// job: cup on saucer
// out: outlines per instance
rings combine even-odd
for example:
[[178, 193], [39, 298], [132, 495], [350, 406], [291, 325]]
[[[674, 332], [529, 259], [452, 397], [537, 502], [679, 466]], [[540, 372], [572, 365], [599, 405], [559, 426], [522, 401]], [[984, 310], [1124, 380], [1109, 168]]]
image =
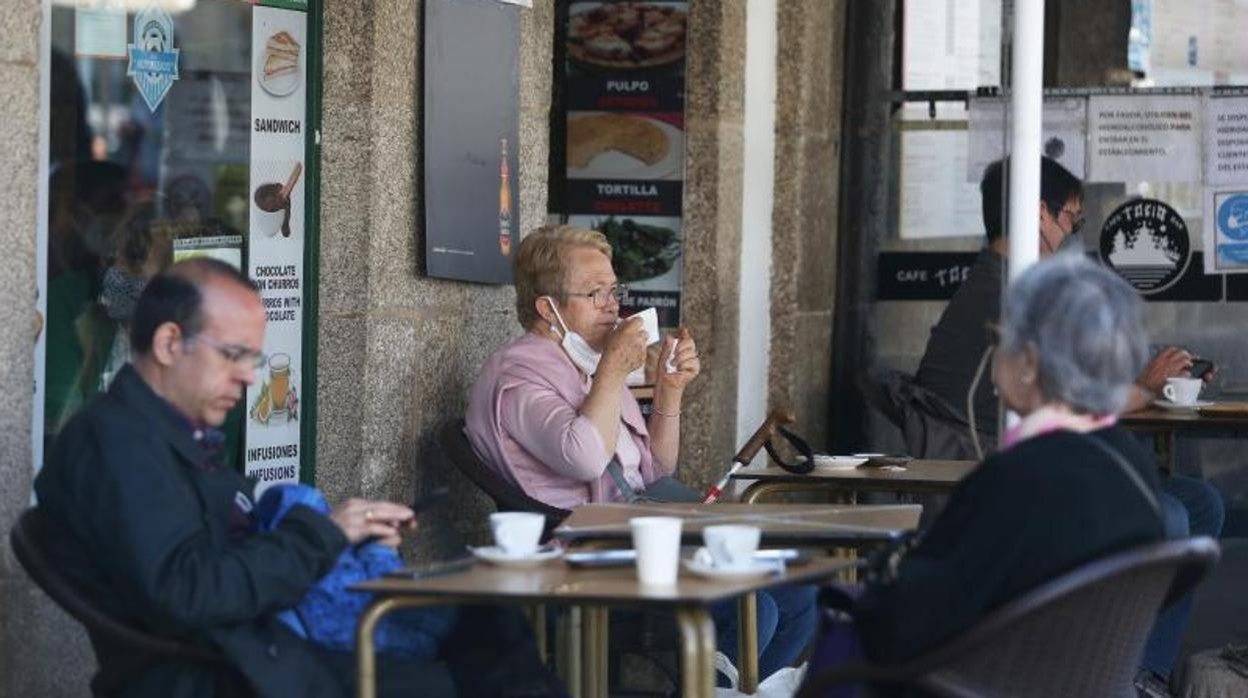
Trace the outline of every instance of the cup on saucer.
[[521, 512], [498, 512], [490, 515], [490, 524], [496, 546], [506, 555], [517, 557], [536, 554], [545, 522], [545, 517], [539, 513]]
[[710, 554], [712, 563], [717, 569], [732, 570], [743, 570], [754, 566], [754, 555], [759, 546], [761, 531], [757, 526], [728, 524], [708, 526], [703, 529], [703, 538], [706, 548]]
[[1177, 405], [1194, 405], [1197, 401], [1204, 382], [1200, 378], [1182, 377], [1172, 377], [1167, 379], [1162, 391], [1166, 399]]

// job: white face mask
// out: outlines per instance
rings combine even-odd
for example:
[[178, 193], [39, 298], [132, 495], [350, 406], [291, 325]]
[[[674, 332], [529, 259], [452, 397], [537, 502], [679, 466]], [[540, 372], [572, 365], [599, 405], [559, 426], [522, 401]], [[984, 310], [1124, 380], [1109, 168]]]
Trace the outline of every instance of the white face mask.
[[[560, 344], [569, 358], [582, 372], [591, 377], [595, 374], [601, 358], [601, 353], [594, 349], [582, 335], [569, 329], [563, 319], [552, 297], [544, 296], [549, 302], [558, 322], [561, 335]], [[626, 379], [626, 385], [641, 385], [645, 383], [644, 365], [631, 372]]]
[[589, 376], [594, 375], [601, 357], [601, 353], [595, 350], [580, 334], [570, 330], [563, 320], [553, 299], [549, 296], [544, 296], [548, 301], [552, 310], [556, 316], [561, 334], [561, 345], [572, 362], [583, 372]]

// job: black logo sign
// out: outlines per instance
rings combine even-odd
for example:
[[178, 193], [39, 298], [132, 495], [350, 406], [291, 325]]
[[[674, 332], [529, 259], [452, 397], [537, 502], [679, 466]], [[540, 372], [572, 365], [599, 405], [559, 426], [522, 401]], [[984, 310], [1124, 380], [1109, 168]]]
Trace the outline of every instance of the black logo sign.
[[1189, 265], [1191, 253], [1188, 229], [1183, 219], [1166, 203], [1151, 199], [1136, 199], [1123, 204], [1110, 215], [1102, 229], [1100, 239], [1100, 258], [1144, 295], [1149, 295], [1165, 290], [1181, 277]]

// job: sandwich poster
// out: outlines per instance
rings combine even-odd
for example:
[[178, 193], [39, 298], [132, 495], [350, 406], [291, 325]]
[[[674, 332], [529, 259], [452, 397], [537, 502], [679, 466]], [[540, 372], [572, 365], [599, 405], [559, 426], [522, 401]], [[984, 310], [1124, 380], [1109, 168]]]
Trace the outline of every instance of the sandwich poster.
[[657, 308], [661, 327], [674, 327], [679, 324], [682, 269], [681, 217], [683, 208], [685, 51], [689, 22], [687, 2], [663, 1], [619, 3], [577, 0], [570, 3], [560, 42], [565, 56], [563, 157], [566, 165], [562, 201], [568, 223], [601, 231], [611, 243], [616, 276], [631, 289], [621, 306], [625, 314], [651, 307]]
[[512, 281], [511, 263], [523, 230], [519, 215], [518, 182], [518, 70], [520, 13], [528, 10], [496, 0], [429, 0], [425, 3], [424, 32], [424, 202], [426, 270], [429, 276], [491, 284], [506, 284]]
[[248, 273], [260, 290], [267, 321], [264, 350], [267, 360], [247, 394], [245, 475], [259, 479], [261, 488], [276, 482], [299, 482], [300, 410], [304, 390], [302, 368], [305, 213], [304, 162], [306, 138], [307, 24], [305, 12], [269, 7], [256, 7], [253, 12], [250, 135], [250, 159], [248, 181]]

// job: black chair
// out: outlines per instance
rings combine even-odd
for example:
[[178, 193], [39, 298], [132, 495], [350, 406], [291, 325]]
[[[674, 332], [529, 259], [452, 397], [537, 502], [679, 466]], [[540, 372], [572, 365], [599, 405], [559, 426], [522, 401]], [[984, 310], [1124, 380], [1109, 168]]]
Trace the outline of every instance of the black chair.
[[1135, 697], [1133, 684], [1146, 638], [1160, 610], [1190, 591], [1208, 573], [1220, 556], [1219, 545], [1211, 538], [1201, 537], [1142, 546], [1089, 562], [1009, 602], [939, 648], [913, 660], [891, 666], [860, 662], [830, 668], [808, 675], [798, 696], [804, 698], [820, 696], [832, 686], [852, 683], [871, 684], [879, 694], [930, 695], [964, 698], [997, 696], [1014, 698], [1049, 697], [1090, 698]]
[[492, 499], [498, 512], [517, 511], [540, 513], [547, 518], [542, 540], [548, 539], [554, 529], [569, 515], [570, 511], [552, 506], [530, 497], [519, 488], [509, 483], [488, 467], [476, 454], [464, 431], [465, 423], [463, 419], [454, 419], [446, 422], [439, 428], [439, 444], [456, 468]]
[[93, 683], [96, 695], [109, 694], [125, 683], [128, 673], [154, 661], [176, 661], [210, 665], [231, 672], [229, 661], [221, 654], [204, 648], [151, 635], [115, 619], [97, 605], [90, 590], [64, 574], [64, 561], [83, 561], [86, 555], [56, 527], [38, 507], [31, 507], [20, 516], [10, 533], [10, 543], [16, 557], [35, 583], [65, 611], [84, 626], [98, 655], [106, 647], [111, 656], [124, 657], [126, 669], [113, 662], [109, 662], [107, 675], [97, 676]]

